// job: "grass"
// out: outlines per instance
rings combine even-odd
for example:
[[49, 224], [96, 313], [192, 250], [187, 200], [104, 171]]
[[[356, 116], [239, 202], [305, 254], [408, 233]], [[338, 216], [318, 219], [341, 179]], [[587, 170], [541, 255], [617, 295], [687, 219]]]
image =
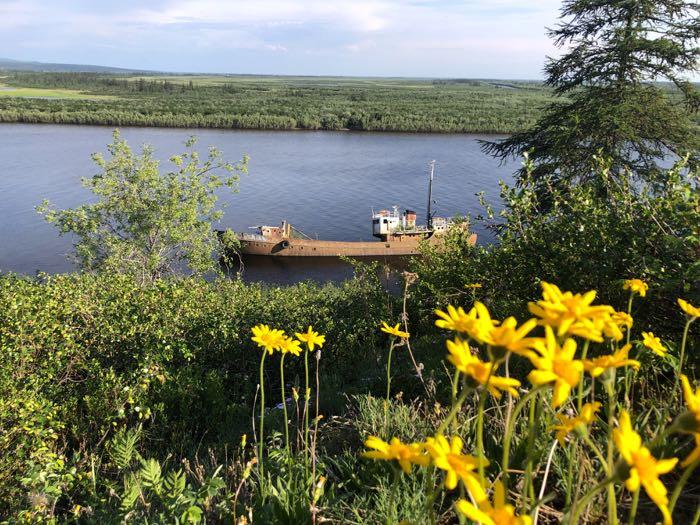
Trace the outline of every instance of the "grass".
[[75, 90], [67, 89], [38, 88], [24, 87], [12, 87], [4, 84], [0, 84], [0, 97], [36, 98], [41, 99], [61, 99], [84, 100], [92, 100], [96, 99], [111, 100], [118, 98], [110, 95], [91, 94]]

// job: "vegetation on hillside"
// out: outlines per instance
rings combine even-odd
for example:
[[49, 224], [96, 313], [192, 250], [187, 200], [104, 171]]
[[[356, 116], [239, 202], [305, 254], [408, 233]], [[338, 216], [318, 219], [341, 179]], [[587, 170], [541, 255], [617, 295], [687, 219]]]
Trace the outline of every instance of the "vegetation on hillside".
[[[537, 83], [476, 81], [371, 79], [294, 77], [258, 77], [236, 76], [204, 77], [193, 76], [133, 77], [84, 73], [17, 73], [2, 78], [8, 86], [51, 90], [62, 89], [82, 93], [84, 100], [66, 100], [12, 97], [8, 91], [0, 99], [0, 122], [91, 124], [115, 126], [147, 126], [246, 129], [282, 129], [441, 132], [449, 133], [464, 132], [507, 133], [525, 129], [533, 124], [544, 106], [552, 100], [550, 91]], [[115, 97], [109, 100], [91, 100], [96, 96]]]

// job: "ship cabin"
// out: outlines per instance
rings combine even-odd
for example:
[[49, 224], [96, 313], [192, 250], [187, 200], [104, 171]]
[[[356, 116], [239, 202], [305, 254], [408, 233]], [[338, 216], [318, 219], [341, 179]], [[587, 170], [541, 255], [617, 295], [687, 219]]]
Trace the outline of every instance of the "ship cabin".
[[275, 239], [290, 238], [292, 235], [292, 228], [290, 224], [283, 220], [281, 227], [273, 226], [258, 226], [259, 234], [268, 239]]
[[412, 210], [405, 210], [402, 214], [395, 205], [392, 210], [382, 210], [372, 214], [372, 232], [373, 236], [385, 241], [393, 239], [398, 239], [406, 237], [425, 236], [430, 232], [424, 227], [417, 227], [416, 222], [416, 212]]

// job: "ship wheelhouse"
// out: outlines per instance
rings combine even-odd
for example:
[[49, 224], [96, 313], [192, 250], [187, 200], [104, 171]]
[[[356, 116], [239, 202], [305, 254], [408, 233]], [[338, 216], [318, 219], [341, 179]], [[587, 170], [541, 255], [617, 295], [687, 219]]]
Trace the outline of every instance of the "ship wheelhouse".
[[409, 237], [428, 237], [433, 231], [424, 226], [416, 226], [416, 219], [417, 216], [415, 211], [407, 209], [400, 213], [398, 207], [394, 206], [391, 210], [382, 210], [372, 214], [372, 235], [384, 241], [393, 239], [400, 240]]

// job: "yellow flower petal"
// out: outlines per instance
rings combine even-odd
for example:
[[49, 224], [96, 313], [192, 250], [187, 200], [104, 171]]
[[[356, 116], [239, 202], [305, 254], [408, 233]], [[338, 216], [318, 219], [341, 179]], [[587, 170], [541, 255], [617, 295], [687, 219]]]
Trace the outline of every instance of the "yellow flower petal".
[[456, 507], [458, 511], [469, 519], [483, 525], [497, 525], [489, 516], [489, 515], [480, 510], [466, 500], [461, 499], [456, 502]]

